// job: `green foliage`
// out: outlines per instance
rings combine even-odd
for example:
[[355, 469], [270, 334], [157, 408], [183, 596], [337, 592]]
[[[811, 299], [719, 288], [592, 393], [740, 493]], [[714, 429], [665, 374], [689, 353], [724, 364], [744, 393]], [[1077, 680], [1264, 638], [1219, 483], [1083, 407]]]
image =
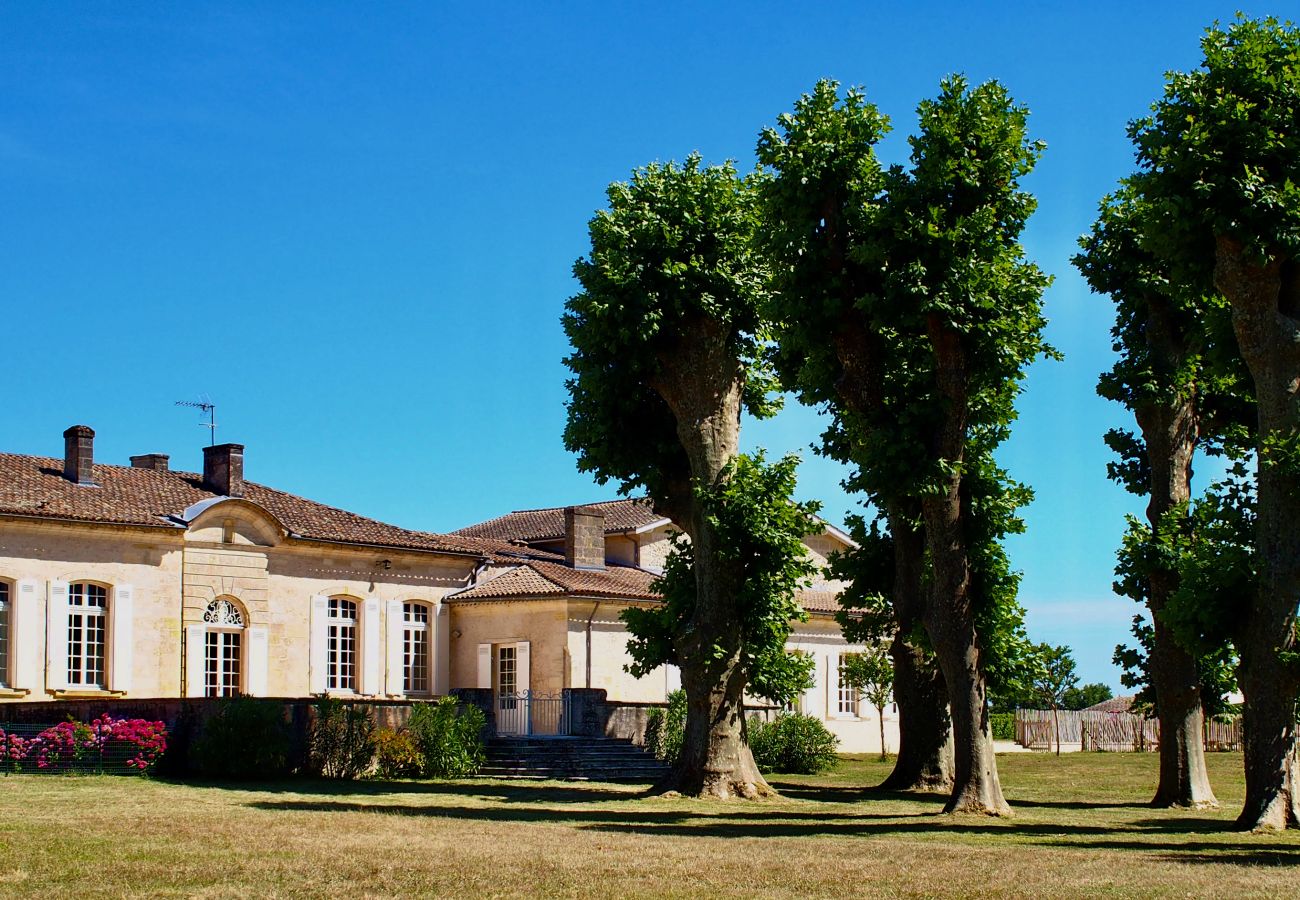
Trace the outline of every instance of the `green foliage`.
[[847, 655], [843, 658], [840, 673], [840, 683], [855, 689], [874, 707], [879, 711], [891, 702], [893, 686], [893, 668], [890, 658], [882, 648], [875, 647], [864, 653]]
[[[1158, 614], [1181, 645], [1196, 657], [1203, 705], [1209, 715], [1226, 709], [1226, 695], [1236, 690], [1234, 632], [1242, 618], [1243, 607], [1253, 595], [1256, 576], [1253, 542], [1254, 530], [1254, 486], [1244, 467], [1236, 463], [1225, 481], [1217, 483], [1189, 508], [1185, 503], [1169, 511], [1155, 531], [1131, 516], [1117, 559], [1115, 592], [1145, 603], [1151, 573], [1164, 570], [1175, 574], [1178, 586]], [[1138, 646], [1117, 646], [1113, 661], [1124, 669], [1120, 683], [1138, 690], [1136, 701], [1154, 705], [1155, 697], [1150, 678], [1149, 661], [1155, 630], [1140, 617], [1135, 617], [1132, 630]]]
[[1091, 683], [1067, 689], [1064, 694], [1062, 704], [1063, 708], [1070, 710], [1082, 710], [1111, 699], [1113, 694], [1109, 686], [1101, 683]]
[[[1016, 594], [1019, 580], [999, 542], [1024, 528], [1016, 511], [1032, 497], [1028, 488], [1011, 480], [993, 459], [1015, 416], [1014, 401], [1030, 361], [1056, 353], [1044, 342], [1041, 294], [1051, 280], [1025, 259], [1017, 238], [1036, 203], [1019, 185], [1043, 148], [1026, 137], [1026, 114], [995, 81], [972, 88], [959, 76], [944, 81], [938, 97], [920, 104], [921, 131], [911, 138], [911, 166], [881, 170], [873, 149], [888, 128], [887, 119], [854, 88], [841, 96], [837, 82], [822, 81], [759, 138], [758, 159], [775, 174], [763, 187], [769, 227], [765, 232], [776, 275], [770, 305], [778, 347], [775, 359], [783, 383], [806, 403], [823, 405], [833, 417], [819, 451], [855, 467], [847, 483], [881, 513], [877, 522], [850, 521], [861, 548], [836, 560], [836, 573], [855, 582], [842, 598], [841, 623], [851, 640], [887, 639], [902, 623], [893, 607], [893, 528], [920, 528], [920, 501], [946, 492], [951, 478], [961, 479], [962, 514], [976, 622], [990, 681], [1013, 683], [1025, 678], [1020, 659], [1029, 647]], [[941, 437], [953, 423], [964, 439], [958, 458], [938, 452]], [[939, 352], [956, 345], [960, 366]], [[963, 409], [959, 422], [949, 421], [955, 408]]]
[[787, 774], [818, 774], [834, 766], [837, 760], [836, 751], [840, 740], [816, 717], [784, 712], [768, 723], [755, 716], [747, 722], [748, 741], [760, 771]]
[[314, 716], [309, 737], [309, 756], [311, 768], [325, 778], [352, 780], [369, 771], [374, 761], [375, 753], [374, 733], [375, 723], [372, 711], [366, 705], [346, 702], [340, 699], [320, 695], [314, 705]]
[[425, 768], [425, 760], [409, 731], [380, 728], [374, 734], [376, 775], [381, 779], [414, 778], [420, 776]]
[[1043, 643], [1034, 646], [1035, 669], [1033, 681], [1033, 690], [1038, 699], [1049, 708], [1058, 709], [1064, 706], [1067, 693], [1078, 686], [1076, 667], [1070, 648], [1063, 646], [1053, 646]]
[[1005, 741], [1015, 740], [1015, 712], [996, 712], [990, 714], [990, 723], [991, 733], [994, 740]]
[[653, 164], [634, 171], [630, 182], [609, 185], [608, 206], [589, 222], [591, 253], [573, 266], [582, 290], [567, 302], [563, 325], [574, 352], [564, 362], [574, 376], [567, 383], [569, 395], [564, 447], [578, 455], [579, 470], [593, 473], [599, 483], [616, 480], [624, 494], [643, 487], [655, 502], [663, 502], [690, 473], [671, 409], [653, 386], [680, 336], [706, 322], [721, 332], [736, 366], [746, 407], [753, 415], [764, 416], [777, 410], [768, 394], [773, 382], [762, 352], [764, 328], [759, 311], [768, 278], [767, 266], [753, 244], [758, 227], [756, 177], [741, 178], [731, 165], [702, 166], [699, 155], [691, 155], [683, 165]]
[[[798, 458], [792, 455], [770, 465], [761, 451], [753, 456], [740, 454], [727, 467], [717, 485], [696, 489], [696, 499], [712, 532], [721, 565], [738, 574], [734, 602], [741, 625], [741, 661], [751, 693], [778, 703], [789, 702], [811, 686], [812, 658], [785, 652], [792, 622], [807, 618], [797, 600], [797, 590], [810, 581], [816, 570], [801, 539], [816, 529], [817, 504], [792, 501]], [[677, 538], [662, 575], [653, 586], [665, 599], [659, 607], [626, 609], [621, 614], [631, 636], [627, 649], [633, 661], [626, 669], [639, 678], [665, 663], [680, 664], [679, 636], [692, 627], [697, 591], [693, 543]]]
[[221, 779], [259, 779], [283, 777], [289, 773], [290, 733], [285, 717], [283, 704], [277, 701], [248, 698], [230, 698], [222, 701], [214, 715], [204, 723], [200, 735], [191, 746], [191, 760], [198, 772], [206, 777]]
[[478, 772], [486, 758], [483, 734], [487, 719], [480, 708], [470, 705], [461, 706], [454, 697], [443, 697], [433, 702], [413, 704], [407, 728], [424, 763], [421, 774], [427, 777], [442, 778], [455, 778], [472, 776]]
[[1201, 42], [1203, 65], [1191, 73], [1169, 73], [1163, 96], [1152, 108], [1152, 115], [1130, 125], [1142, 171], [1135, 181], [1145, 197], [1156, 206], [1162, 229], [1147, 234], [1150, 243], [1165, 257], [1187, 260], [1202, 252], [1210, 235], [1224, 235], [1239, 241], [1261, 258], [1300, 253], [1300, 99], [1300, 30], [1273, 17], [1252, 20], [1241, 15], [1225, 30], [1216, 25], [1208, 29]]
[[687, 697], [683, 690], [675, 690], [668, 694], [666, 708], [653, 708], [647, 716], [646, 733], [645, 737], [647, 749], [658, 759], [674, 764], [680, 755], [683, 743], [687, 710]]

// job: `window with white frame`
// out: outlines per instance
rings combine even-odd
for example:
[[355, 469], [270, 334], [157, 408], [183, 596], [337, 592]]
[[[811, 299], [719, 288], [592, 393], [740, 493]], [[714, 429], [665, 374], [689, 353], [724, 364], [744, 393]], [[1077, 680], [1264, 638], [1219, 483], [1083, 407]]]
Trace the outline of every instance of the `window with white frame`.
[[98, 584], [84, 582], [70, 584], [68, 589], [67, 680], [69, 687], [102, 689], [105, 685], [106, 628], [108, 597], [108, 589]]
[[844, 655], [839, 658], [838, 669], [838, 680], [839, 684], [837, 710], [840, 715], [857, 716], [859, 708], [859, 693], [857, 688], [846, 683], [846, 665], [852, 655]]
[[342, 597], [330, 597], [328, 604], [327, 629], [327, 689], [331, 691], [342, 691], [355, 692], [357, 684], [357, 603]]
[[205, 611], [203, 619], [206, 626], [204, 656], [204, 696], [215, 697], [237, 696], [243, 692], [243, 636], [246, 623], [243, 613], [235, 603], [225, 599], [218, 599], [211, 602]]
[[403, 607], [403, 668], [405, 692], [409, 694], [430, 694], [430, 640], [431, 632], [429, 628], [430, 608], [428, 604], [416, 602], [406, 602]]
[[517, 702], [517, 649], [515, 645], [503, 645], [498, 648], [498, 692], [500, 699], [500, 708], [504, 710], [512, 710], [516, 708]]
[[10, 653], [9, 648], [12, 631], [11, 622], [11, 585], [7, 582], [0, 579], [0, 688], [6, 688], [10, 685], [9, 668]]

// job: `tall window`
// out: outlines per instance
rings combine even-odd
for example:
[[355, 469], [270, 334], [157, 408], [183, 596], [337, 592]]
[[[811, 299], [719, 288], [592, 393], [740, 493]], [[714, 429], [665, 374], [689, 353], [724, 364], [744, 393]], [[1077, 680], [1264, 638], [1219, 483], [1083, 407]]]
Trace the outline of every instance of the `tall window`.
[[340, 597], [330, 597], [328, 609], [327, 628], [328, 641], [327, 646], [327, 689], [331, 691], [356, 691], [357, 631], [357, 607], [355, 602]]
[[838, 668], [839, 675], [838, 714], [857, 716], [859, 707], [859, 691], [845, 682], [845, 670], [849, 655], [840, 656]]
[[404, 604], [403, 660], [405, 692], [412, 694], [430, 694], [430, 684], [429, 605], [422, 603], [409, 602]]
[[9, 646], [11, 630], [11, 616], [10, 611], [11, 605], [10, 585], [6, 582], [0, 580], [0, 688], [9, 687]]
[[510, 710], [516, 709], [517, 673], [517, 648], [513, 645], [505, 645], [498, 648], [498, 692], [500, 696], [500, 708]]
[[242, 636], [246, 624], [243, 614], [235, 604], [223, 599], [218, 599], [209, 604], [204, 615], [204, 621], [208, 628], [205, 635], [205, 695], [211, 697], [225, 697], [239, 695], [242, 691]]
[[69, 585], [68, 598], [68, 686], [102, 689], [104, 685], [106, 634], [107, 588], [93, 583], [74, 583]]

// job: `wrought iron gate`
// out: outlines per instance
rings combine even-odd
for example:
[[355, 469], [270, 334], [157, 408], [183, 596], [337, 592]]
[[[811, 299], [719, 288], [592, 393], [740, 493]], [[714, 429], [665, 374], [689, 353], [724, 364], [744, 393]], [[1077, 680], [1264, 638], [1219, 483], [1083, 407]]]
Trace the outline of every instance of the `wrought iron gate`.
[[497, 694], [495, 706], [496, 729], [497, 735], [568, 735], [570, 726], [569, 697], [563, 692], [547, 692], [528, 690]]

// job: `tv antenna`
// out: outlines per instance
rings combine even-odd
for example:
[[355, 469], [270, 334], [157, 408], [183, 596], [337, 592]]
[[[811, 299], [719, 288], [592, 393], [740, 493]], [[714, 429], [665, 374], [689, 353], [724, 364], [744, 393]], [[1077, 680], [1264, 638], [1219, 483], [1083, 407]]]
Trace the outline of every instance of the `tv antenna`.
[[176, 401], [175, 405], [199, 409], [208, 415], [208, 422], [200, 424], [210, 430], [210, 446], [215, 446], [215, 432], [217, 425], [215, 421], [215, 405], [205, 393], [198, 401]]

